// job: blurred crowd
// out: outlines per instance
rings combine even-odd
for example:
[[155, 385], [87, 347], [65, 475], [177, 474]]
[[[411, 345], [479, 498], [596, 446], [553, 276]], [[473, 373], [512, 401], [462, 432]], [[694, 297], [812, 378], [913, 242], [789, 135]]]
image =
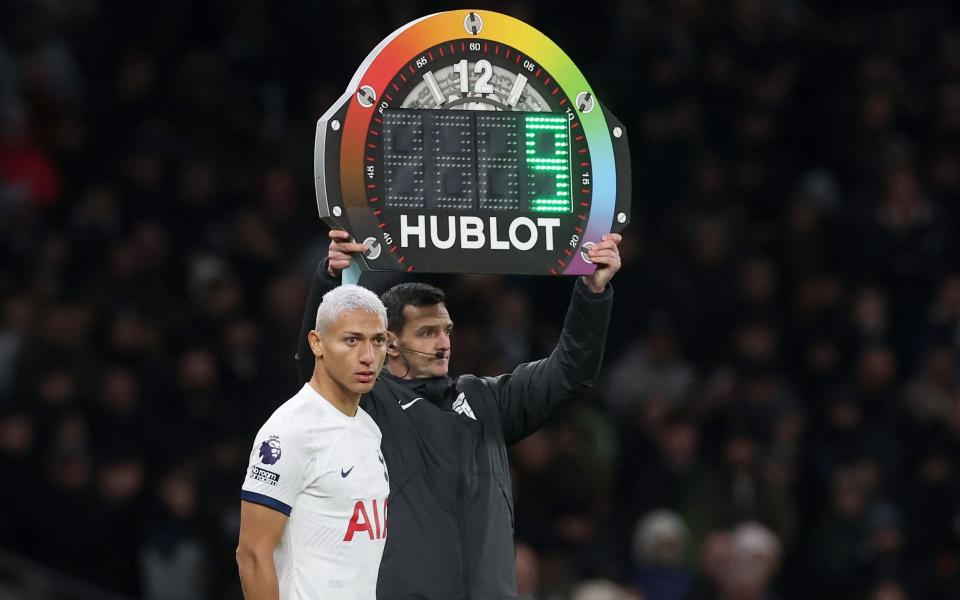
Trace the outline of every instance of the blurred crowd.
[[[649, 0], [571, 6], [516, 1], [488, 5], [534, 24], [567, 51], [630, 133], [634, 174], [633, 224], [627, 231], [602, 384], [550, 425], [513, 448], [519, 586], [524, 600], [789, 600], [793, 599], [942, 600], [960, 598], [960, 294], [960, 21], [956, 4], [793, 0]], [[393, 29], [439, 7], [426, 1], [364, 2], [12, 0], [0, 23], [0, 547], [128, 596], [173, 600], [239, 598], [235, 561], [240, 486], [254, 434], [267, 415], [298, 388], [293, 357], [309, 277], [325, 249], [325, 231], [315, 215], [311, 159], [315, 120], [338, 97], [367, 52]], [[435, 277], [447, 291], [456, 329], [453, 372], [495, 374], [548, 353], [558, 334], [571, 282], [507, 277]]]

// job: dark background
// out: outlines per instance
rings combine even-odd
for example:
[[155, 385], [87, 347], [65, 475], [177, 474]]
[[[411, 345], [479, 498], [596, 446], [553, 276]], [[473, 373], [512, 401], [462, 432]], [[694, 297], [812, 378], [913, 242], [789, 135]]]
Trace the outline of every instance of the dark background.
[[[531, 23], [564, 48], [631, 134], [635, 223], [626, 231], [602, 386], [513, 451], [521, 591], [528, 598], [766, 599], [846, 598], [935, 600], [960, 597], [960, 354], [960, 272], [955, 234], [960, 223], [960, 30], [955, 3], [663, 0], [643, 2], [495, 3], [488, 6]], [[0, 571], [16, 590], [28, 565], [40, 565], [128, 596], [165, 599], [239, 598], [235, 561], [239, 489], [254, 433], [267, 415], [298, 388], [292, 356], [310, 274], [327, 247], [311, 184], [315, 120], [335, 101], [368, 51], [399, 25], [442, 8], [424, 1], [20, 1], [5, 2], [0, 22]], [[474, 276], [441, 278], [457, 328], [453, 372], [495, 374], [550, 352], [569, 296], [570, 280]]]

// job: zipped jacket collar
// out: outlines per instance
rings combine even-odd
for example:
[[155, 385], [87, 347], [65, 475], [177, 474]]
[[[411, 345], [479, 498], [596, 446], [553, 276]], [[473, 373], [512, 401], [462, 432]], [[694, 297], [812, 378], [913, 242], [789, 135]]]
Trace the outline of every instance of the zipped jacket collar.
[[378, 375], [382, 378], [387, 379], [410, 390], [410, 392], [425, 399], [435, 405], [441, 406], [447, 390], [451, 388], [452, 380], [449, 376], [435, 377], [412, 379], [404, 379], [397, 377], [385, 369]]

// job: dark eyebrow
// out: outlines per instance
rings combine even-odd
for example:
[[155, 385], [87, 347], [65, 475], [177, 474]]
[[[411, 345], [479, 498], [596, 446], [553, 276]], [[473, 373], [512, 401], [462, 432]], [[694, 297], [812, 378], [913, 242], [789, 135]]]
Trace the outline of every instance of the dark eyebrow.
[[416, 331], [423, 331], [435, 329], [442, 329], [451, 328], [455, 324], [451, 321], [447, 323], [429, 324], [425, 324], [418, 327]]

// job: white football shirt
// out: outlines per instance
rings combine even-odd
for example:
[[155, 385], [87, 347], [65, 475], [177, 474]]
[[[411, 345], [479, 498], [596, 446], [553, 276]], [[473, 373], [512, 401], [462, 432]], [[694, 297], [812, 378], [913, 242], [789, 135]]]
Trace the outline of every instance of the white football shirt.
[[272, 508], [289, 516], [285, 531], [274, 553], [281, 600], [328, 599], [374, 599], [378, 571], [387, 533], [388, 472], [380, 450], [381, 432], [370, 416], [359, 407], [354, 418], [344, 415], [313, 389], [308, 383], [301, 390], [277, 409], [260, 429], [254, 444], [241, 494], [242, 499]]

